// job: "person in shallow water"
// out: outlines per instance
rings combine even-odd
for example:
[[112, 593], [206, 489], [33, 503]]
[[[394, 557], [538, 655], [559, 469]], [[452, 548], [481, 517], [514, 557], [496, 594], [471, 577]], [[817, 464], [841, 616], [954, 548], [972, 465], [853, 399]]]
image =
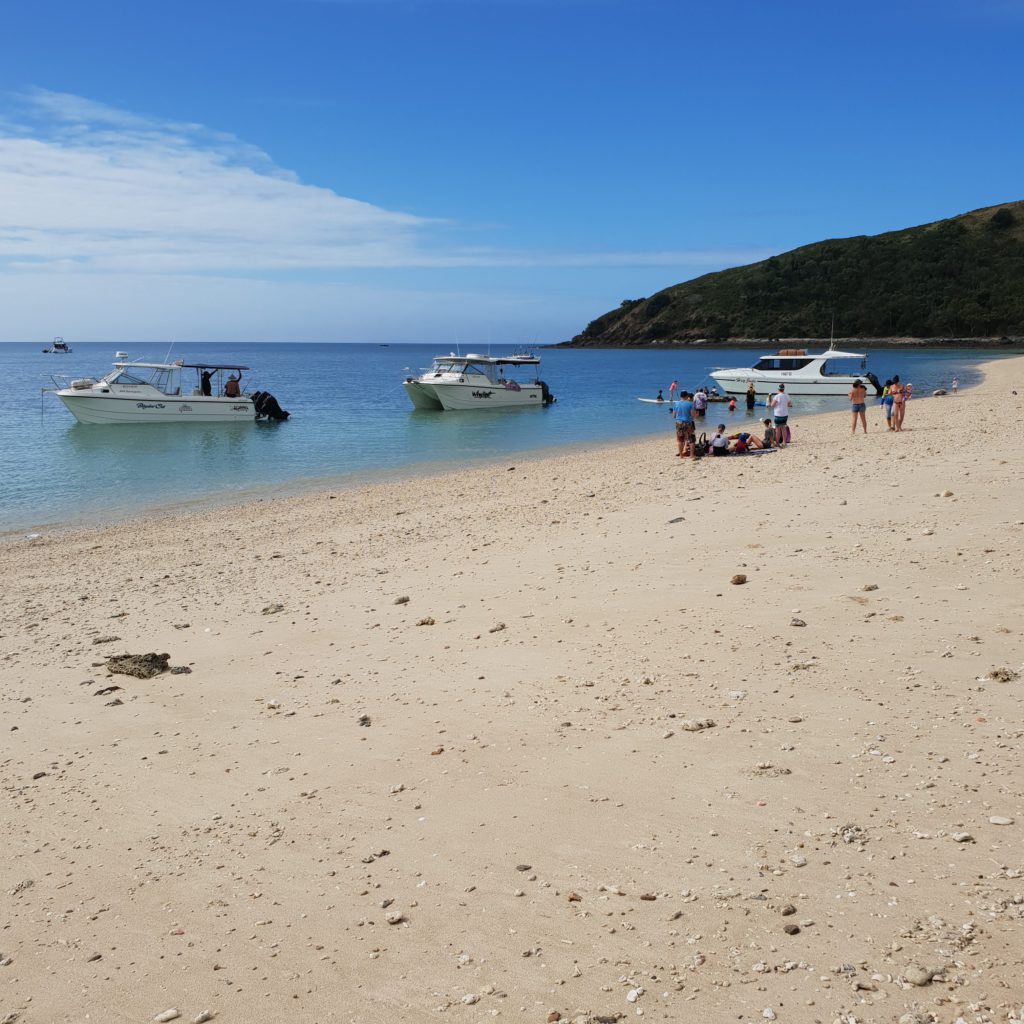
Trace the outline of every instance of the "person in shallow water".
[[754, 409], [756, 402], [756, 396], [753, 382], [749, 382], [745, 396], [746, 408], [749, 412]]

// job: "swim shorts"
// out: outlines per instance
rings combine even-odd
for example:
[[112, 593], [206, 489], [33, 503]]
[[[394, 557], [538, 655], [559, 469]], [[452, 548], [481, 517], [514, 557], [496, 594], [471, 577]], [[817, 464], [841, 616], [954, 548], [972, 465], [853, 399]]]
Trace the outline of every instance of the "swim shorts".
[[864, 412], [865, 410], [865, 403], [852, 403], [852, 411], [854, 414]]
[[787, 424], [788, 420], [788, 416], [781, 417], [777, 416], [774, 419], [774, 423], [776, 427], [783, 426]]
[[689, 422], [676, 422], [676, 436], [681, 440], [693, 439], [695, 434], [693, 421]]

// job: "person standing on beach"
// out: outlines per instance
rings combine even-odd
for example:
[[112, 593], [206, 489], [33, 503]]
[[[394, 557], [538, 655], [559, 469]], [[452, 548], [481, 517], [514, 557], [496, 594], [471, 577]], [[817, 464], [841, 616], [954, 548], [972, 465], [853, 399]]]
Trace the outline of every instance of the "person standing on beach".
[[754, 410], [756, 403], [756, 395], [753, 382], [748, 382], [748, 384], [745, 398], [747, 411], [749, 412]]
[[678, 457], [696, 459], [696, 451], [694, 442], [695, 432], [693, 416], [694, 404], [687, 391], [681, 390], [679, 400], [672, 403], [672, 413], [675, 426], [678, 451]]
[[902, 429], [904, 410], [905, 389], [898, 375], [894, 375], [889, 390], [893, 400], [892, 430], [899, 433]]
[[778, 392], [771, 398], [771, 406], [773, 413], [775, 429], [779, 447], [784, 447], [791, 439], [788, 423], [788, 418], [791, 405], [790, 397], [785, 391], [785, 385], [780, 383]]
[[884, 386], [880, 402], [883, 407], [887, 425], [887, 429], [893, 431], [892, 419], [893, 399], [891, 389], [892, 383], [892, 379], [887, 379]]
[[951, 390], [953, 394], [958, 394], [958, 386], [959, 382], [957, 377], [953, 377], [951, 383]]
[[852, 416], [851, 435], [855, 434], [857, 423], [859, 418], [864, 433], [867, 434], [866, 417], [866, 399], [867, 391], [862, 381], [858, 378], [854, 383], [848, 395], [851, 405]]

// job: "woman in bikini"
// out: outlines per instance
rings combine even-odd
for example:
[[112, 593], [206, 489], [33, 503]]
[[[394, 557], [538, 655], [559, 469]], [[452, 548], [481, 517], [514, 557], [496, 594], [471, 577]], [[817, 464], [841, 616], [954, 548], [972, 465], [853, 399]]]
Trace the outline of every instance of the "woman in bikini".
[[901, 431], [904, 411], [904, 405], [905, 391], [904, 386], [900, 381], [899, 375], [895, 375], [889, 390], [893, 400], [892, 429], [897, 432]]

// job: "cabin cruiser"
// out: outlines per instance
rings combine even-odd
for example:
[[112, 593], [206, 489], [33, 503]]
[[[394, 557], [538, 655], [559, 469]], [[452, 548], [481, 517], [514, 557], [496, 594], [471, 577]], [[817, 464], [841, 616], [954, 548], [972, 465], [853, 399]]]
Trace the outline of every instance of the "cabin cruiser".
[[[731, 394], [744, 394], [752, 383], [756, 394], [770, 394], [778, 390], [779, 385], [784, 384], [788, 394], [805, 395], [846, 395], [857, 379], [869, 382], [880, 395], [883, 389], [875, 375], [867, 370], [867, 355], [841, 351], [831, 348], [819, 354], [811, 354], [805, 349], [781, 349], [776, 353], [762, 356], [752, 368], [716, 369], [710, 375], [725, 392]], [[850, 361], [859, 360], [859, 372], [851, 372]]]
[[83, 378], [64, 384], [54, 377], [54, 391], [79, 422], [94, 424], [168, 422], [222, 422], [267, 419], [284, 420], [289, 416], [269, 393], [243, 391], [240, 382], [246, 367], [237, 365], [187, 364], [180, 360], [170, 363], [155, 363], [115, 361], [113, 370], [98, 380]]
[[71, 354], [72, 350], [62, 337], [55, 337], [49, 347], [42, 350], [44, 354]]
[[538, 378], [540, 358], [530, 354], [494, 357], [471, 353], [464, 356], [452, 354], [433, 358], [432, 366], [417, 377], [407, 375], [403, 386], [413, 405], [420, 410], [455, 410], [536, 407], [548, 406], [555, 401], [546, 383]]

